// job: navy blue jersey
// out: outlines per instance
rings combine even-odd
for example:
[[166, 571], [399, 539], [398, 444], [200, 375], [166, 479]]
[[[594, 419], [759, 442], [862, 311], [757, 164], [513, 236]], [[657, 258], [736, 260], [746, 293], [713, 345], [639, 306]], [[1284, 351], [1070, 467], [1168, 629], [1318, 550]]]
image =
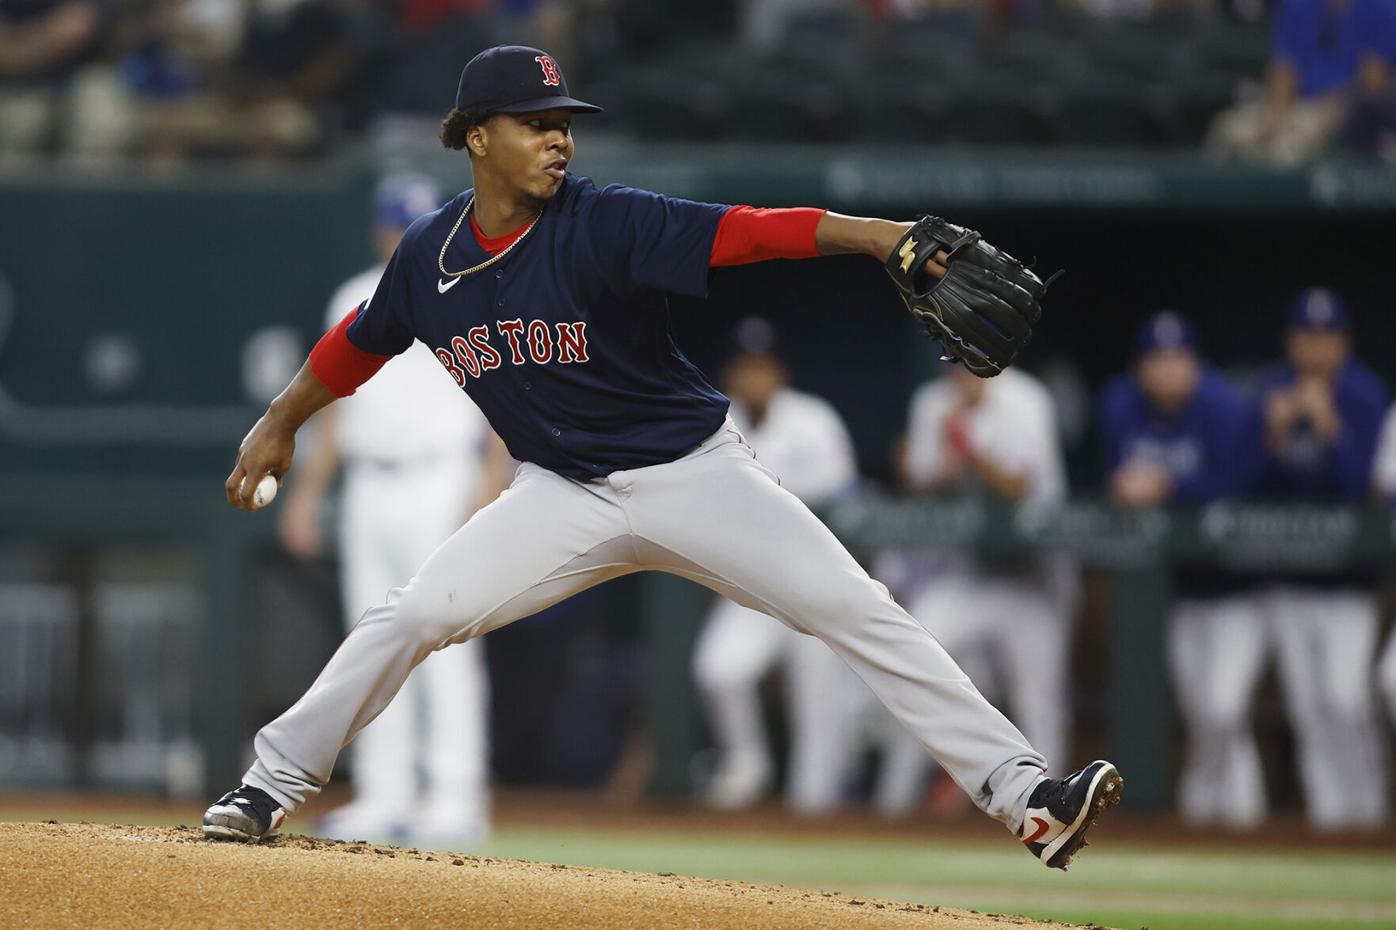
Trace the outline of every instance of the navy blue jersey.
[[[1132, 375], [1122, 375], [1109, 382], [1101, 398], [1102, 437], [1107, 468], [1111, 473], [1128, 461], [1143, 461], [1164, 470], [1172, 480], [1172, 502], [1194, 506], [1243, 495], [1248, 489], [1253, 458], [1246, 446], [1252, 441], [1247, 407], [1238, 391], [1215, 370], [1204, 368], [1196, 390], [1180, 411], [1167, 418], [1156, 412]], [[1235, 594], [1255, 586], [1255, 577], [1203, 564], [1182, 564], [1174, 574], [1174, 589], [1181, 598], [1214, 598]]]
[[1334, 403], [1342, 427], [1333, 442], [1325, 443], [1304, 420], [1296, 423], [1277, 448], [1269, 448], [1264, 441], [1262, 411], [1271, 392], [1293, 386], [1296, 372], [1285, 362], [1265, 371], [1257, 382], [1256, 445], [1265, 451], [1260, 473], [1260, 493], [1274, 500], [1364, 503], [1370, 496], [1372, 467], [1382, 420], [1389, 402], [1389, 392], [1379, 377], [1369, 369], [1353, 360], [1347, 361], [1334, 384]]
[[[514, 457], [584, 481], [617, 470], [665, 463], [685, 454], [722, 425], [729, 402], [680, 351], [672, 338], [667, 293], [706, 296], [711, 251], [719, 220], [729, 207], [670, 198], [615, 185], [598, 190], [589, 179], [568, 175], [531, 232], [500, 262], [469, 277], [443, 277], [437, 263], [443, 244], [473, 192], [467, 191], [409, 227], [373, 295], [346, 332], [359, 349], [381, 355], [400, 354], [416, 339], [431, 348], [447, 371], [478, 405]], [[468, 269], [490, 258], [475, 239], [466, 220], [452, 239], [443, 260], [448, 271]]]
[[1196, 506], [1218, 499], [1237, 496], [1245, 491], [1247, 453], [1244, 448], [1249, 439], [1247, 410], [1241, 395], [1216, 371], [1204, 367], [1197, 389], [1181, 410], [1169, 418], [1156, 413], [1133, 376], [1124, 374], [1108, 383], [1100, 403], [1106, 466], [1111, 473], [1127, 461], [1143, 461], [1164, 470], [1172, 480], [1174, 502]]

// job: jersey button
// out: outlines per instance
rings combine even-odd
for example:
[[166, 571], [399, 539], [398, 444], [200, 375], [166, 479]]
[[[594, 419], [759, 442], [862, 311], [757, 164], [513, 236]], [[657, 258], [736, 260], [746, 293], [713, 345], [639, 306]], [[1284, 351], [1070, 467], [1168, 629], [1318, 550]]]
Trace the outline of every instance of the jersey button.
[[497, 306], [503, 307], [505, 304], [505, 297], [500, 297], [497, 302]]
[[554, 427], [551, 432], [554, 437], [560, 436], [561, 430], [558, 428]]
[[531, 391], [531, 382], [525, 381], [522, 386], [525, 391]]
[[502, 278], [503, 274], [503, 270], [496, 270], [495, 275], [494, 275], [496, 279]]

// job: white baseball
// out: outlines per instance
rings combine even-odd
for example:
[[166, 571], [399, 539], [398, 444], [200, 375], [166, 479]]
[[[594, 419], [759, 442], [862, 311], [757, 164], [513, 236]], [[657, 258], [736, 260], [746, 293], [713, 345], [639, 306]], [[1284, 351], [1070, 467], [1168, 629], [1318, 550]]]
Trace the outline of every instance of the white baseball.
[[278, 484], [275, 477], [269, 474], [259, 481], [254, 492], [253, 503], [255, 508], [260, 508], [272, 503], [278, 491]]

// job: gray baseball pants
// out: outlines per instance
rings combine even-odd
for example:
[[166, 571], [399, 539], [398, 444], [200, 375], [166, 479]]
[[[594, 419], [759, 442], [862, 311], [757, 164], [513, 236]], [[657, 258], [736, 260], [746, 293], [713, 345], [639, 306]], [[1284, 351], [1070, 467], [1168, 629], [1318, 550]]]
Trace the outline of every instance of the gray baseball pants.
[[660, 570], [684, 577], [823, 640], [866, 682], [879, 699], [984, 811], [1018, 833], [1030, 793], [1044, 777], [1046, 762], [1004, 716], [987, 702], [931, 634], [894, 602], [884, 586], [871, 578], [822, 523], [761, 464], [730, 423], [690, 453], [668, 464], [621, 471], [590, 482], [572, 480], [525, 462], [509, 488], [433, 553], [406, 587], [389, 590], [385, 603], [367, 610], [302, 699], [255, 737], [256, 761], [244, 778], [292, 812], [326, 783], [341, 748], [388, 705], [415, 666], [433, 651], [487, 633], [601, 582], [640, 570]]

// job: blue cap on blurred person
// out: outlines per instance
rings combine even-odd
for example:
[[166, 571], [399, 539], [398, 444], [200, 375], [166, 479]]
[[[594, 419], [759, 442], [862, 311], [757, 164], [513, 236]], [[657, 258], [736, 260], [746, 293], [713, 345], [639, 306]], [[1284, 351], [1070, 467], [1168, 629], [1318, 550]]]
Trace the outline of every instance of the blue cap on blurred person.
[[455, 100], [455, 108], [464, 111], [473, 110], [489, 112], [521, 113], [563, 108], [580, 113], [602, 112], [602, 108], [571, 97], [560, 68], [553, 57], [536, 48], [521, 46], [499, 46], [483, 50], [468, 62], [462, 71]]
[[1299, 293], [1291, 300], [1288, 316], [1288, 329], [1298, 329], [1340, 331], [1348, 331], [1350, 323], [1346, 305], [1336, 293], [1325, 288], [1310, 288]]
[[377, 185], [374, 200], [375, 223], [405, 230], [420, 216], [438, 209], [441, 205], [441, 191], [435, 179], [427, 175], [415, 173], [405, 173], [386, 176]]
[[763, 353], [775, 353], [777, 340], [775, 330], [770, 322], [763, 318], [754, 316], [745, 318], [738, 322], [734, 328], [731, 335], [734, 354]]
[[742, 318], [728, 331], [722, 347], [722, 364], [729, 364], [745, 356], [763, 354], [778, 356], [778, 340], [776, 331], [772, 324], [764, 318], [756, 316]]
[[1156, 313], [1147, 318], [1136, 333], [1135, 346], [1136, 354], [1141, 356], [1156, 349], [1164, 348], [1196, 350], [1197, 346], [1196, 332], [1191, 322], [1174, 311], [1165, 310]]

